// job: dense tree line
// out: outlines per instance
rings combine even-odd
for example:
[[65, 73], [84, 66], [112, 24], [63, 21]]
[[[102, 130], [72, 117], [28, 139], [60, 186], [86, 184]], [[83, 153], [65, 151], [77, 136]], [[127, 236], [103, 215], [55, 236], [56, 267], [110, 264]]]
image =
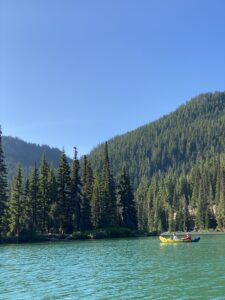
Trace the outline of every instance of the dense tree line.
[[27, 178], [23, 174], [22, 169], [18, 167], [12, 186], [7, 186], [7, 176], [2, 147], [2, 139], [0, 142], [0, 229], [2, 234], [18, 235], [26, 231], [42, 233], [53, 232], [61, 232], [68, 233], [108, 227], [125, 227], [147, 231], [181, 230], [217, 228], [219, 230], [225, 230], [225, 142], [224, 138], [225, 124], [225, 93], [214, 93], [201, 95], [180, 108], [175, 112], [151, 124], [138, 129], [123, 136], [115, 138], [107, 143], [94, 150], [88, 157], [84, 156], [80, 161], [77, 157], [77, 148], [74, 149], [74, 157], [71, 163], [62, 150], [60, 163], [57, 169], [49, 165], [46, 158], [42, 158], [40, 168], [36, 164]]
[[[225, 92], [218, 92], [199, 95], [172, 113], [154, 122], [123, 135], [114, 138], [109, 141], [111, 162], [113, 166], [113, 173], [116, 181], [119, 176], [118, 170], [121, 165], [129, 167], [131, 184], [135, 192], [135, 199], [137, 210], [139, 230], [182, 230], [186, 227], [191, 229], [195, 228], [202, 229], [213, 228], [224, 229], [225, 199], [224, 157], [225, 145], [224, 133], [225, 129]], [[101, 145], [91, 152], [90, 157], [93, 166], [101, 170], [103, 166], [103, 146]]]
[[29, 178], [23, 178], [22, 170], [19, 165], [9, 193], [8, 194], [7, 175], [1, 143], [1, 133], [0, 136], [0, 213], [1, 235], [19, 236], [25, 233], [69, 233], [94, 229], [120, 226], [143, 231], [187, 230], [216, 228], [220, 230], [225, 230], [225, 154], [218, 154], [212, 157], [208, 156], [204, 159], [199, 159], [197, 163], [192, 166], [189, 172], [170, 169], [166, 172], [157, 172], [149, 181], [146, 175], [142, 177], [134, 196], [127, 170], [124, 166], [117, 185], [111, 173], [108, 152], [108, 143], [105, 144], [105, 159], [103, 172], [93, 171], [90, 161], [86, 155], [83, 159], [81, 169], [75, 148], [72, 166], [68, 162], [65, 154], [62, 150], [59, 169], [51, 168], [43, 155], [39, 170], [35, 164]]
[[[195, 98], [183, 105], [174, 112], [156, 121], [120, 136], [115, 137], [108, 141], [112, 170], [116, 181], [120, 177], [121, 164], [129, 169], [131, 183], [135, 190], [136, 190], [143, 176], [146, 176], [149, 181], [158, 171], [165, 172], [170, 170], [182, 172], [182, 170], [189, 172], [192, 165], [196, 164], [200, 157], [205, 159], [208, 155], [214, 156], [218, 153], [223, 153], [225, 149], [225, 141], [224, 137], [225, 127], [225, 92], [221, 93], [218, 92], [214, 93], [203, 94]], [[104, 161], [104, 145], [100, 145], [91, 152], [89, 158], [94, 169], [102, 170]]]
[[[4, 136], [2, 138], [2, 146], [5, 156], [5, 162], [7, 169], [7, 177], [9, 181], [12, 181], [16, 173], [17, 164], [19, 160], [23, 172], [23, 176], [27, 177], [30, 173], [32, 169], [35, 161], [38, 167], [40, 165], [42, 153], [45, 153], [46, 160], [51, 162], [51, 163], [56, 169], [59, 165], [61, 151], [56, 148], [52, 148], [46, 145], [40, 145], [26, 142], [20, 139], [14, 137]], [[71, 163], [71, 159], [67, 158], [70, 163]]]
[[169, 171], [164, 173], [157, 172], [149, 182], [145, 176], [142, 178], [137, 190], [136, 195], [138, 214], [138, 225], [140, 229], [161, 231], [168, 230], [172, 231], [177, 230], [185, 230], [217, 228], [219, 230], [225, 230], [225, 154], [217, 155], [214, 157], [209, 157], [200, 160], [191, 168], [190, 172]]
[[74, 149], [74, 158], [70, 166], [64, 151], [61, 154], [60, 164], [58, 169], [50, 167], [44, 155], [39, 169], [35, 164], [29, 177], [24, 179], [22, 169], [19, 165], [9, 193], [7, 185], [7, 175], [2, 148], [1, 139], [0, 141], [0, 209], [1, 235], [20, 236], [24, 234], [69, 233], [76, 231], [84, 231], [101, 228], [118, 227], [122, 226], [132, 229], [137, 229], [137, 224], [136, 209], [134, 203], [134, 198], [127, 171], [123, 169], [119, 185], [116, 187], [110, 168], [107, 142], [105, 145], [105, 158], [104, 169], [102, 173], [94, 172], [87, 156], [84, 156], [82, 168], [80, 166], [80, 162], [77, 157], [77, 148]]

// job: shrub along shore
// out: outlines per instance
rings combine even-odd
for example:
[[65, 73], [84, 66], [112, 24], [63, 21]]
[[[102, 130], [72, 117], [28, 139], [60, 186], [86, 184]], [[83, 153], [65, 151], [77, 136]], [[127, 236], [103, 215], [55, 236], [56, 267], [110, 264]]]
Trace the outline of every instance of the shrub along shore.
[[[124, 238], [129, 238], [148, 237], [152, 236], [153, 237], [161, 235], [166, 236], [171, 236], [174, 232], [166, 232], [160, 233], [156, 231], [151, 232], [147, 232], [136, 230], [132, 230], [128, 228], [108, 228], [106, 229], [102, 229], [80, 232], [82, 231], [77, 231], [70, 234], [37, 234], [33, 233], [21, 235], [18, 237], [14, 236], [10, 236], [0, 237], [0, 244], [26, 243], [49, 242], [69, 241], [84, 240], [95, 240], [101, 239]], [[198, 235], [225, 234], [225, 232], [221, 231], [213, 230], [203, 230], [199, 231], [190, 231], [191, 235]], [[186, 232], [176, 232], [176, 235], [181, 236], [186, 235]]]
[[17, 237], [16, 236], [12, 236], [0, 237], [0, 244], [13, 243], [23, 243], [44, 242], [70, 241], [81, 240], [93, 240], [100, 239], [123, 238], [132, 238], [152, 236], [156, 236], [159, 234], [156, 232], [145, 232], [136, 230], [132, 230], [128, 228], [108, 228], [106, 229], [102, 229], [80, 232], [82, 231], [77, 231], [70, 234], [37, 234], [33, 233], [21, 235]]

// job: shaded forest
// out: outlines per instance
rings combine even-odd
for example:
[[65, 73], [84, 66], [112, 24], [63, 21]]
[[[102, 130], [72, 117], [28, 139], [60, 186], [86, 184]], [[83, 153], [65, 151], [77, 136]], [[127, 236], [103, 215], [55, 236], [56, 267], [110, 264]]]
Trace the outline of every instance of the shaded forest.
[[[59, 166], [61, 151], [56, 148], [52, 148], [46, 145], [39, 145], [31, 143], [28, 143], [20, 139], [12, 137], [6, 136], [2, 136], [2, 145], [5, 156], [5, 161], [7, 168], [7, 175], [10, 182], [13, 178], [15, 176], [18, 163], [20, 164], [23, 170], [23, 175], [28, 176], [35, 162], [37, 163], [37, 166], [40, 166], [42, 156], [44, 154], [47, 161], [55, 168]], [[71, 162], [69, 158], [67, 159]]]
[[[139, 128], [126, 134], [116, 137], [108, 141], [109, 151], [113, 174], [117, 180], [122, 166], [129, 168], [130, 178], [135, 190], [140, 182], [142, 177], [145, 176], [150, 180], [153, 175], [158, 172], [166, 172], [172, 169], [181, 173], [182, 171], [189, 172], [192, 166], [200, 159], [205, 159], [208, 155], [213, 157], [214, 155], [225, 151], [225, 141], [224, 137], [225, 127], [225, 93], [214, 93], [202, 94], [183, 105], [174, 112], [154, 122]], [[93, 168], [102, 169], [104, 158], [104, 143], [93, 150], [89, 155]]]
[[0, 134], [0, 236], [5, 237], [9, 236], [16, 237], [27, 236], [29, 238], [36, 235], [52, 233], [57, 234], [71, 234], [75, 232], [82, 232], [104, 228], [128, 228], [135, 231], [138, 227], [137, 220], [137, 213], [128, 173], [124, 168], [118, 185], [116, 187], [110, 168], [107, 142], [105, 145], [105, 154], [104, 167], [101, 173], [93, 170], [87, 156], [84, 156], [82, 163], [82, 173], [81, 171], [80, 162], [77, 157], [77, 151], [75, 147], [74, 157], [71, 166], [63, 150], [60, 159], [59, 167], [56, 169], [50, 166], [43, 155], [39, 169], [36, 164], [32, 168], [31, 173], [28, 177], [24, 177], [21, 166], [17, 166], [16, 174], [10, 187], [7, 182], [7, 172], [2, 147], [1, 131]]
[[22, 168], [18, 166], [13, 182], [9, 185], [7, 179], [7, 172], [1, 138], [0, 145], [0, 215], [1, 235], [19, 236], [25, 233], [68, 233], [105, 228], [126, 228], [147, 232], [157, 232], [179, 230], [225, 229], [225, 93], [216, 93], [201, 94], [181, 107], [173, 113], [145, 126], [121, 136], [115, 138], [93, 150], [89, 156], [85, 156], [79, 161], [76, 148], [72, 162], [70, 162], [63, 151], [60, 155], [60, 161], [57, 169], [48, 163], [48, 159], [43, 155], [39, 168], [36, 164], [26, 178], [23, 174]]

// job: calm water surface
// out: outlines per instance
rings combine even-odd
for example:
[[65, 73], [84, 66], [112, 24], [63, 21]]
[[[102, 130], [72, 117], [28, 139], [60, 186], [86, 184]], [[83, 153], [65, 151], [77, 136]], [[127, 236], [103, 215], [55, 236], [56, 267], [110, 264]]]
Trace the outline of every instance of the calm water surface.
[[210, 235], [202, 236], [200, 243], [170, 245], [160, 244], [158, 238], [124, 239], [89, 241], [83, 241], [17, 245], [0, 245], [0, 299], [20, 299], [24, 300], [31, 299], [124, 299], [225, 299], [225, 235]]

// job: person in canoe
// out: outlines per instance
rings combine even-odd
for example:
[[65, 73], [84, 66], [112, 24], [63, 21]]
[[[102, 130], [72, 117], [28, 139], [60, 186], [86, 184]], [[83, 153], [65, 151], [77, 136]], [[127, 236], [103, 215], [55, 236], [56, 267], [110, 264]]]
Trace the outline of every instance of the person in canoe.
[[187, 233], [185, 238], [182, 238], [182, 240], [187, 241], [191, 241], [192, 239], [190, 233]]
[[191, 241], [192, 238], [191, 237], [190, 233], [187, 233], [186, 236], [186, 240]]
[[174, 231], [172, 238], [174, 240], [178, 240], [178, 238], [175, 232]]

